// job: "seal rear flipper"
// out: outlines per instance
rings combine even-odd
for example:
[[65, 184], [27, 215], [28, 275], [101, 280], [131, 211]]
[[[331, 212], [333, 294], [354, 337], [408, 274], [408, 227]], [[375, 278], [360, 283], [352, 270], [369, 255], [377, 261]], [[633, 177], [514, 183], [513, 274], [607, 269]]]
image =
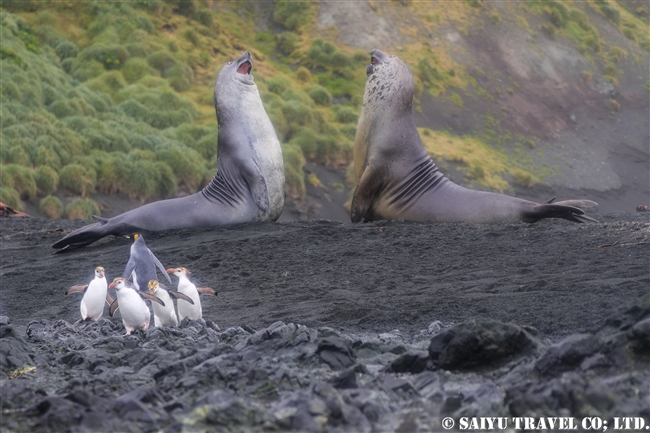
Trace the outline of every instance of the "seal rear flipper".
[[80, 248], [90, 244], [108, 235], [121, 235], [129, 232], [128, 225], [120, 224], [110, 224], [110, 220], [101, 219], [101, 221], [80, 228], [69, 233], [61, 239], [52, 245], [52, 248], [58, 249], [57, 253]]
[[535, 206], [530, 210], [522, 211], [521, 218], [523, 222], [532, 223], [544, 218], [560, 218], [579, 223], [588, 222], [598, 222], [598, 221], [586, 215], [582, 209], [572, 206], [555, 203], [553, 204], [540, 204]]
[[361, 222], [366, 213], [370, 208], [374, 199], [379, 195], [383, 185], [379, 171], [374, 168], [374, 166], [368, 165], [363, 172], [359, 182], [354, 192], [351, 207], [351, 222]]
[[113, 304], [114, 300], [110, 295], [108, 292], [106, 295], [106, 301], [109, 306], [111, 306]]
[[182, 293], [177, 291], [173, 291], [169, 290], [168, 292], [170, 296], [171, 296], [177, 299], [181, 299], [188, 302], [193, 305], [194, 305], [194, 301], [186, 295]]
[[580, 199], [578, 200], [565, 200], [553, 203], [556, 205], [560, 205], [576, 207], [582, 209], [593, 209], [599, 206], [596, 202], [589, 200]]

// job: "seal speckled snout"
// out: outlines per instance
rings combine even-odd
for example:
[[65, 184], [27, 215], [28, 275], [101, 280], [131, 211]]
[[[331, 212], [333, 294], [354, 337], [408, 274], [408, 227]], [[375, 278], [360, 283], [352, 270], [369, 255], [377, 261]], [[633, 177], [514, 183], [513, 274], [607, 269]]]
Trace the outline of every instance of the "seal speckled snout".
[[375, 48], [371, 51], [370, 56], [370, 62], [371, 64], [367, 66], [366, 71], [368, 77], [373, 74], [377, 65], [381, 65], [388, 56], [380, 50]]

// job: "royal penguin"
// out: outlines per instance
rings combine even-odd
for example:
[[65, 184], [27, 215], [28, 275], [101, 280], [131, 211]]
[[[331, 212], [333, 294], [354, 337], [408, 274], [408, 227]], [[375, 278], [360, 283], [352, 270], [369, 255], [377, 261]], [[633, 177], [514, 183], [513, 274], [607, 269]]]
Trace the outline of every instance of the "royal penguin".
[[108, 287], [116, 290], [117, 297], [111, 306], [109, 313], [112, 317], [119, 305], [122, 320], [128, 335], [133, 331], [138, 329], [147, 330], [150, 324], [150, 311], [143, 298], [148, 299], [157, 304], [166, 305], [159, 298], [147, 292], [138, 291], [133, 284], [126, 279], [117, 277]]
[[182, 301], [178, 301], [177, 305], [178, 311], [178, 318], [180, 322], [186, 317], [193, 320], [202, 319], [202, 308], [199, 294], [205, 294], [216, 295], [215, 290], [210, 288], [198, 288], [189, 280], [188, 276], [191, 272], [186, 268], [182, 267], [177, 268], [171, 268], [166, 271], [169, 274], [173, 274], [179, 278], [178, 291], [191, 299], [193, 303]]
[[156, 296], [164, 302], [164, 306], [157, 304], [152, 304], [154, 315], [154, 325], [157, 327], [163, 326], [174, 327], [178, 327], [179, 320], [178, 320], [171, 297], [181, 300], [186, 303], [195, 303], [192, 299], [182, 293], [175, 291], [168, 290], [156, 280], [150, 280], [148, 284], [149, 293]]
[[66, 295], [72, 293], [84, 292], [80, 305], [80, 309], [82, 320], [88, 320], [97, 321], [102, 317], [104, 308], [104, 301], [111, 305], [113, 301], [107, 290], [107, 282], [105, 276], [105, 271], [103, 267], [99, 266], [95, 268], [95, 278], [89, 284], [83, 285], [76, 285], [71, 287], [66, 291]]

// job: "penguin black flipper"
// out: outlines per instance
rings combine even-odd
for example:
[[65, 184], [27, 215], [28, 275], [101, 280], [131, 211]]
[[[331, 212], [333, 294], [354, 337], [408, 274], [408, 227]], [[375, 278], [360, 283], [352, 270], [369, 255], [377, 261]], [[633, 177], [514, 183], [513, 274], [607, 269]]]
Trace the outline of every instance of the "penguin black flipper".
[[[128, 280], [131, 276], [136, 266], [136, 259], [131, 255], [124, 270], [122, 277]], [[137, 283], [134, 277], [134, 284], [138, 284]]]
[[169, 295], [177, 299], [181, 299], [188, 302], [194, 306], [194, 302], [191, 298], [184, 294], [180, 292], [176, 291], [168, 290]]
[[158, 297], [147, 292], [144, 292], [138, 291], [138, 293], [142, 298], [150, 300], [150, 301], [155, 302], [159, 304], [164, 307], [165, 303], [159, 298]]
[[114, 316], [115, 311], [119, 308], [118, 301], [116, 298], [111, 304], [110, 308], [109, 309], [109, 316], [112, 317]]
[[149, 249], [149, 251], [154, 262], [164, 276], [165, 276], [169, 283], [172, 283], [171, 279], [167, 272], [166, 273], [166, 269], [152, 252]]
[[205, 287], [201, 287], [203, 288], [197, 288], [197, 289], [200, 294], [204, 294], [217, 296], [218, 294], [214, 289]]

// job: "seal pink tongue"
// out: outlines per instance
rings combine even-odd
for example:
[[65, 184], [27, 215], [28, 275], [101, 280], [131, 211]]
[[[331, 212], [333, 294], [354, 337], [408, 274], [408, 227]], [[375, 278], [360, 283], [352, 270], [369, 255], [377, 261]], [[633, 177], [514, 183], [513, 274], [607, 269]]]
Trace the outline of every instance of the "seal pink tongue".
[[238, 69], [237, 72], [241, 74], [249, 74], [251, 68], [251, 64], [249, 62], [245, 62], [241, 64]]

